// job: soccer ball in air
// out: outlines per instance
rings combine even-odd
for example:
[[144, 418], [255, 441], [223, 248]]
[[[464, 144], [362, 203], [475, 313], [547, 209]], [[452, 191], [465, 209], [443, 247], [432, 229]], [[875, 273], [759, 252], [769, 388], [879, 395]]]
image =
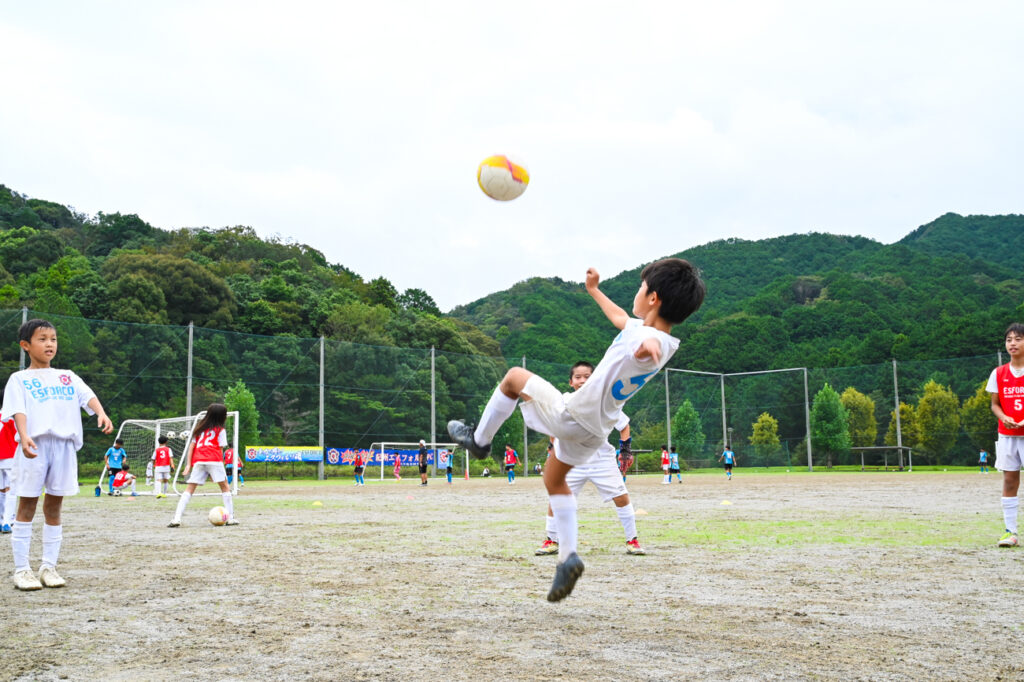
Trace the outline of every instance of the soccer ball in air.
[[211, 524], [215, 526], [224, 526], [228, 519], [228, 511], [222, 506], [216, 506], [210, 510], [208, 518]]
[[478, 183], [483, 192], [493, 199], [501, 201], [509, 201], [518, 197], [524, 193], [529, 183], [529, 174], [524, 164], [503, 155], [495, 155], [484, 159], [479, 165], [477, 175]]

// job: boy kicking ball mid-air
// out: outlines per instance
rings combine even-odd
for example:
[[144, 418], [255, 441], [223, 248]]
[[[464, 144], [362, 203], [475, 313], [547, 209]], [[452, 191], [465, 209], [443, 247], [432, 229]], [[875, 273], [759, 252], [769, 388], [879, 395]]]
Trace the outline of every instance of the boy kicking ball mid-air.
[[[599, 449], [587, 463], [573, 467], [567, 474], [566, 483], [576, 498], [588, 480], [597, 488], [603, 502], [613, 501], [625, 534], [627, 555], [645, 555], [638, 541], [635, 512], [617, 462], [615, 450], [609, 443]], [[552, 510], [549, 504], [546, 519], [546, 538], [540, 547], [535, 551], [535, 555], [550, 555], [558, 552], [558, 534]], [[570, 387], [575, 391], [585, 384], [592, 374], [594, 366], [587, 361], [579, 361], [570, 368]], [[615, 429], [620, 432], [620, 447], [629, 449], [629, 418], [623, 414]], [[567, 393], [562, 396], [567, 399], [572, 393]]]
[[550, 383], [522, 368], [513, 368], [508, 371], [486, 405], [479, 423], [475, 428], [458, 421], [449, 421], [448, 430], [453, 440], [480, 459], [489, 455], [492, 439], [502, 424], [513, 412], [521, 396], [524, 421], [530, 428], [556, 438], [555, 457], [548, 462], [543, 475], [559, 538], [559, 562], [547, 600], [558, 601], [570, 594], [584, 567], [576, 551], [577, 535], [576, 503], [565, 477], [573, 466], [585, 464], [606, 441], [611, 431], [619, 421], [624, 404], [666, 364], [678, 347], [679, 340], [669, 334], [673, 325], [680, 323], [700, 307], [705, 296], [705, 286], [695, 266], [680, 258], [667, 258], [648, 265], [641, 274], [641, 283], [633, 302], [634, 319], [599, 290], [599, 273], [591, 267], [586, 274], [586, 289], [613, 325], [622, 331], [615, 339], [587, 382], [567, 399]]
[[[0, 414], [14, 418], [20, 446], [15, 458], [12, 490], [19, 498], [12, 536], [15, 571], [13, 579], [18, 590], [36, 590], [44, 587], [63, 587], [66, 581], [55, 571], [62, 539], [61, 509], [64, 496], [77, 494], [79, 490], [77, 478], [77, 452], [83, 445], [82, 409], [97, 416], [97, 426], [104, 433], [112, 433], [113, 427], [100, 402], [91, 389], [74, 372], [52, 368], [50, 364], [58, 349], [56, 329], [47, 320], [34, 319], [24, 322], [19, 329], [19, 343], [30, 359], [29, 368], [12, 374], [6, 385]], [[38, 577], [29, 568], [29, 554], [33, 519], [44, 487], [47, 492], [43, 504], [42, 559]]]

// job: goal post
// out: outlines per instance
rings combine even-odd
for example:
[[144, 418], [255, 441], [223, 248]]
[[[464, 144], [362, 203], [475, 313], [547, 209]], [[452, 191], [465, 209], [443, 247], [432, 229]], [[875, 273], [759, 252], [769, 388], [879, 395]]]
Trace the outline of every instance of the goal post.
[[[121, 439], [125, 452], [125, 462], [129, 464], [131, 472], [137, 477], [136, 488], [137, 495], [154, 495], [158, 493], [158, 483], [155, 479], [147, 486], [147, 468], [162, 435], [167, 438], [166, 446], [170, 448], [174, 463], [174, 472], [168, 493], [180, 494], [175, 485], [182, 466], [183, 455], [191, 439], [192, 430], [206, 412], [202, 412], [197, 415], [157, 419], [128, 419], [120, 424], [116, 437]], [[229, 412], [225, 427], [229, 436], [229, 447], [233, 448], [236, 460], [242, 455], [238, 447], [238, 412]], [[100, 491], [109, 473], [105, 460], [98, 483]], [[232, 493], [237, 494], [239, 477], [233, 476]]]
[[[385, 468], [388, 463], [394, 464], [394, 455], [403, 452], [414, 451], [418, 454], [420, 442], [371, 442], [370, 450], [379, 461], [380, 471], [380, 480], [384, 480], [385, 474]], [[436, 456], [439, 451], [446, 450], [452, 455], [458, 444], [452, 443], [439, 443], [427, 443], [428, 452], [434, 454], [436, 463]], [[413, 464], [408, 458], [403, 458], [403, 466], [409, 466]], [[467, 454], [467, 471], [468, 469], [468, 452]]]

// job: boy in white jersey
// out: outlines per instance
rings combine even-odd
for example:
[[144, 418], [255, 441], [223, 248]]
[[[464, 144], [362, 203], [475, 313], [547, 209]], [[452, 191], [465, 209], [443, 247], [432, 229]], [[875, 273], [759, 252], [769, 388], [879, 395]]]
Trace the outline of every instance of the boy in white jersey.
[[599, 290], [599, 273], [591, 267], [586, 273], [586, 289], [608, 318], [621, 332], [608, 349], [589, 380], [567, 400], [553, 385], [523, 368], [516, 367], [509, 370], [491, 397], [475, 429], [456, 419], [448, 423], [448, 431], [453, 440], [479, 458], [487, 457], [495, 433], [514, 410], [519, 398], [523, 398], [522, 412], [526, 426], [556, 438], [555, 455], [545, 468], [544, 479], [559, 535], [559, 562], [548, 597], [548, 601], [558, 601], [570, 594], [584, 567], [576, 552], [577, 530], [575, 499], [566, 482], [566, 476], [573, 466], [586, 463], [597, 449], [607, 444], [607, 437], [618, 421], [624, 404], [666, 364], [678, 347], [679, 341], [669, 333], [673, 325], [681, 322], [701, 306], [705, 293], [705, 287], [696, 268], [687, 261], [676, 258], [667, 258], [648, 265], [641, 274], [641, 283], [633, 302], [634, 319]]
[[[80, 410], [97, 415], [97, 424], [102, 433], [111, 433], [113, 427], [99, 400], [88, 386], [71, 371], [53, 369], [50, 364], [58, 348], [56, 329], [46, 320], [34, 319], [22, 324], [19, 330], [19, 343], [30, 359], [29, 368], [15, 373], [7, 381], [0, 413], [13, 417], [20, 444], [15, 460], [12, 490], [19, 498], [12, 536], [15, 571], [13, 578], [18, 590], [34, 590], [44, 587], [62, 587], [66, 582], [55, 570], [62, 538], [61, 509], [64, 496], [77, 494], [77, 452], [84, 444]], [[45, 488], [46, 494], [43, 505], [42, 560], [38, 577], [32, 573], [28, 562], [33, 520], [39, 498]]]
[[[612, 501], [625, 533], [627, 554], [636, 555], [645, 554], [638, 541], [635, 512], [615, 458], [615, 449], [609, 446], [600, 448], [586, 464], [573, 467], [567, 474], [566, 483], [576, 498], [588, 480], [597, 488], [603, 502]], [[552, 509], [549, 504], [546, 519], [546, 539], [536, 551], [535, 555], [550, 555], [558, 552], [558, 532], [555, 526]], [[574, 364], [570, 370], [570, 387], [577, 391], [591, 376], [594, 366], [585, 360]], [[620, 432], [620, 444], [625, 445], [629, 440], [629, 418], [623, 414], [615, 429]], [[567, 399], [571, 394], [567, 393], [562, 396]], [[549, 459], [553, 451], [552, 447], [549, 452]]]
[[1010, 362], [994, 369], [990, 376], [985, 390], [991, 394], [991, 409], [998, 421], [995, 468], [1003, 472], [1003, 481], [1001, 501], [1004, 519], [1005, 532], [996, 545], [1000, 547], [1018, 547], [1018, 531], [1017, 520], [1019, 505], [1018, 494], [1021, 466], [1024, 459], [1024, 324], [1014, 322], [1007, 329], [1004, 335], [1006, 349], [1010, 356]]

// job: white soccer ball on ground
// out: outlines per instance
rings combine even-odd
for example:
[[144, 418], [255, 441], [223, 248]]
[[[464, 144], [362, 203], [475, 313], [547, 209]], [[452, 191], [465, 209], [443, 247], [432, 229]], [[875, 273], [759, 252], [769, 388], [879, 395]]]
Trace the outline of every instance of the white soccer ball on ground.
[[225, 507], [221, 506], [216, 506], [210, 510], [208, 518], [211, 524], [215, 526], [224, 526], [228, 520], [228, 513]]
[[523, 163], [504, 155], [494, 155], [483, 160], [478, 167], [477, 177], [479, 186], [486, 195], [498, 201], [511, 201], [524, 193], [529, 183], [529, 172]]

